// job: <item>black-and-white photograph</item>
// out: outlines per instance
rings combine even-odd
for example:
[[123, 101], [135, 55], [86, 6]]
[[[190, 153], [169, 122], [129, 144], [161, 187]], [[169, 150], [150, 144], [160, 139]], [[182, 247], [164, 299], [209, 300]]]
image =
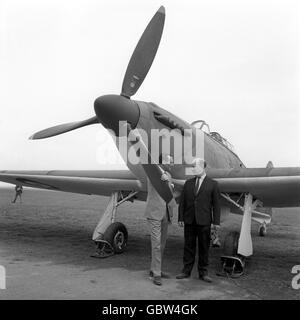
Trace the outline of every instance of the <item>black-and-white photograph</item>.
[[[167, 0], [163, 1], [105, 0], [0, 0], [0, 275], [0, 300], [187, 300], [300, 300], [300, 3], [296, 0]], [[139, 310], [131, 308], [120, 310], [109, 303], [102, 315], [137, 316]], [[150, 314], [169, 312], [149, 306], [143, 312]]]

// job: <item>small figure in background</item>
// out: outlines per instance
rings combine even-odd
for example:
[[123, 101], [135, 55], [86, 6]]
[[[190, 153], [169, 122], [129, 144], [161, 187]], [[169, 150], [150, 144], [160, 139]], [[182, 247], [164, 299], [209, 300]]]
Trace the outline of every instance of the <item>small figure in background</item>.
[[15, 188], [15, 197], [13, 201], [11, 202], [14, 203], [15, 203], [19, 196], [21, 204], [22, 202], [22, 197], [23, 187], [18, 185], [16, 185]]

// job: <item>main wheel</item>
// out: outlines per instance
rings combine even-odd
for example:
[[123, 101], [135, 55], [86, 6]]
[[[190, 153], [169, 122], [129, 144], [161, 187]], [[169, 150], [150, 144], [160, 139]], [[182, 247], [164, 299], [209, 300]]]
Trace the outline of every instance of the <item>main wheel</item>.
[[267, 231], [267, 229], [266, 224], [263, 224], [259, 226], [259, 236], [263, 237], [264, 236], [266, 235]]
[[128, 232], [124, 224], [123, 224], [119, 222], [115, 222], [110, 225], [107, 229], [104, 234], [104, 240], [105, 240], [111, 244], [113, 248], [115, 253], [123, 253], [127, 245], [128, 237]]
[[238, 243], [240, 235], [239, 232], [235, 231], [227, 234], [224, 241], [224, 255], [229, 256], [236, 256], [237, 254], [238, 247]]

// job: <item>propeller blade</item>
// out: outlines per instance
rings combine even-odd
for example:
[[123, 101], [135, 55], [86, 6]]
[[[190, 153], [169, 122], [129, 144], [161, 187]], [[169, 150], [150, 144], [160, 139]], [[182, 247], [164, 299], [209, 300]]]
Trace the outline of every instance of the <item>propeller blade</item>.
[[122, 88], [122, 96], [130, 97], [135, 94], [140, 86], [144, 80], [151, 66], [157, 51], [161, 38], [163, 30], [165, 18], [165, 8], [161, 6], [149, 23], [141, 37], [132, 55], [127, 68], [124, 78]]
[[90, 125], [99, 123], [98, 118], [95, 116], [91, 118], [86, 120], [75, 122], [63, 124], [48, 128], [38, 132], [32, 135], [29, 139], [33, 140], [49, 138], [50, 137], [62, 134], [82, 127]]
[[[145, 172], [155, 189], [166, 202], [167, 204], [171, 202], [174, 198], [173, 196], [173, 192], [168, 182], [167, 181], [163, 181], [162, 182], [161, 177], [164, 172], [162, 168], [157, 164], [155, 164], [148, 149], [144, 143], [141, 137], [134, 132], [129, 124], [127, 124], [127, 130], [128, 134], [131, 134], [135, 137], [136, 141], [139, 141], [139, 151], [142, 151], [143, 153], [148, 155], [148, 158], [150, 163], [146, 164], [141, 164]], [[137, 144], [133, 144], [134, 149], [136, 145]]]

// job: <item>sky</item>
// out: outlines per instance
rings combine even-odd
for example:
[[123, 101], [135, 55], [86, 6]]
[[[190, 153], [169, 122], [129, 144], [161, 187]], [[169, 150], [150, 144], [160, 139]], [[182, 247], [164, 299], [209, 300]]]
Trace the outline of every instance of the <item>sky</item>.
[[[110, 137], [101, 125], [91, 126], [49, 139], [32, 141], [27, 139], [35, 132], [57, 124], [85, 119], [94, 116], [93, 102], [99, 96], [106, 94], [119, 94], [127, 65], [134, 48], [144, 29], [161, 4], [166, 7], [166, 20], [162, 39], [157, 55], [150, 71], [134, 99], [153, 102], [189, 122], [200, 119], [206, 120], [212, 131], [217, 131], [233, 144], [238, 155], [248, 167], [264, 167], [270, 159], [275, 166], [300, 166], [300, 98], [299, 94], [300, 82], [300, 8], [299, 1], [283, 0], [278, 1], [254, 0], [218, 1], [214, 0], [204, 1], [151, 0], [147, 1], [59, 0], [0, 0], [0, 170], [97, 169], [123, 167]], [[112, 160], [109, 164], [102, 160], [109, 154]]]

